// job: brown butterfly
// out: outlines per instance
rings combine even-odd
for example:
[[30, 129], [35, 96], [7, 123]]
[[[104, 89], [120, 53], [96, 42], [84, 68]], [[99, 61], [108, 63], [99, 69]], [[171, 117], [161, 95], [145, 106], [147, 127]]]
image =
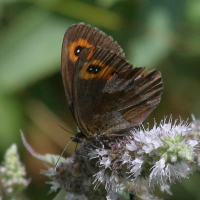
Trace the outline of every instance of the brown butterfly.
[[154, 69], [148, 72], [143, 72], [144, 68], [140, 67], [134, 68], [125, 58], [124, 52], [120, 47], [117, 42], [113, 41], [112, 37], [108, 36], [98, 29], [82, 23], [70, 26], [64, 36], [62, 51], [62, 75], [68, 104], [81, 132], [78, 136], [83, 135], [87, 138], [97, 137], [104, 135], [109, 138], [119, 135], [123, 135], [142, 124], [146, 118], [155, 108], [159, 104], [161, 97], [161, 90], [163, 86], [161, 78], [161, 74]]

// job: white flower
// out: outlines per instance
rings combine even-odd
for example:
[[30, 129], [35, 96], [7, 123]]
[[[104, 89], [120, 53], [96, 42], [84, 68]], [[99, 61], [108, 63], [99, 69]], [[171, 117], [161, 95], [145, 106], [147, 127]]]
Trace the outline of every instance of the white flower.
[[90, 153], [89, 151], [88, 155], [90, 158], [91, 159], [98, 158], [96, 157], [107, 155], [108, 154], [108, 150], [104, 149], [104, 146], [102, 149], [98, 148], [94, 149], [90, 149]]
[[187, 143], [192, 147], [196, 146], [198, 143], [198, 141], [196, 140], [188, 140]]
[[156, 128], [155, 126], [153, 129], [149, 131], [148, 129], [146, 130], [140, 130], [139, 132], [135, 132], [134, 135], [134, 140], [141, 143], [142, 148], [139, 152], [140, 155], [142, 152], [149, 153], [154, 150], [164, 145], [163, 144], [163, 143], [159, 137], [160, 133], [160, 127]]
[[111, 159], [108, 157], [103, 157], [100, 162], [101, 167], [103, 165], [105, 169], [108, 168], [111, 163]]
[[164, 171], [165, 165], [165, 160], [166, 159], [162, 158], [160, 160], [156, 162], [152, 169], [153, 169], [151, 173], [150, 172], [149, 180], [152, 181], [153, 179], [157, 179], [156, 180], [160, 178], [163, 178], [161, 177], [166, 175], [165, 169]]
[[122, 164], [129, 163], [130, 162], [132, 157], [126, 152], [126, 153], [122, 155]]
[[140, 158], [136, 158], [133, 162], [132, 160], [132, 164], [131, 162], [132, 166], [130, 172], [134, 177], [138, 177], [136, 176], [140, 175], [140, 173], [142, 169], [141, 167], [144, 161], [141, 159]]
[[[137, 146], [133, 140], [128, 140], [129, 141], [126, 145], [127, 150], [133, 151], [137, 150], [138, 147]], [[127, 137], [127, 139], [128, 139], [131, 137]]]

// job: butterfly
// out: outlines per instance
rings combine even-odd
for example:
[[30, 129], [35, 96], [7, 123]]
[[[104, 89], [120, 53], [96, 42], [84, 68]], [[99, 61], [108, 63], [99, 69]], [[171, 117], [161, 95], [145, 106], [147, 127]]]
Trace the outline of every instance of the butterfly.
[[79, 23], [73, 25], [68, 28], [64, 36], [62, 48], [62, 76], [66, 95], [69, 106], [79, 128], [80, 132], [77, 136], [79, 138], [83, 137], [90, 138], [99, 137], [103, 135], [109, 138], [117, 136], [122, 136], [142, 124], [149, 114], [154, 110], [161, 100], [161, 92], [163, 85], [160, 73], [154, 69], [144, 73], [144, 67], [134, 67], [126, 60], [124, 52], [117, 42], [98, 29], [84, 23]]

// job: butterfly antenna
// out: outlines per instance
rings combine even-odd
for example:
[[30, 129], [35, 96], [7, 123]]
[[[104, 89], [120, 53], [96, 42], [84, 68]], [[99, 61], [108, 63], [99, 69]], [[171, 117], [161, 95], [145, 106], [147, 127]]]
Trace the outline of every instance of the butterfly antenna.
[[58, 124], [59, 127], [71, 134], [73, 135], [75, 134], [71, 132], [63, 127], [59, 125]]
[[67, 144], [62, 152], [55, 165], [54, 170], [56, 171], [57, 166], [60, 159], [63, 155], [69, 144], [72, 142], [73, 138], [67, 143]]

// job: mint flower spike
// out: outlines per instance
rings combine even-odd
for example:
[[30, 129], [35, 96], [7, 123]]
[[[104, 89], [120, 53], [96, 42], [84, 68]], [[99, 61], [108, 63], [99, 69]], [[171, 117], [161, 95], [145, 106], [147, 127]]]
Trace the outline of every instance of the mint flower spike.
[[108, 193], [113, 192], [118, 193], [123, 185], [125, 189], [141, 197], [148, 196], [148, 198], [153, 199], [151, 196], [151, 192], [155, 185], [159, 186], [162, 191], [167, 191], [170, 195], [169, 185], [177, 180], [188, 177], [192, 170], [191, 166], [196, 158], [196, 154], [198, 141], [192, 137], [192, 129], [193, 123], [189, 124], [180, 119], [173, 123], [171, 117], [167, 122], [167, 118], [163, 119], [158, 126], [156, 123], [152, 129], [146, 129], [142, 126], [137, 130], [132, 131], [130, 136], [126, 136], [121, 140], [119, 139], [115, 142], [109, 143], [110, 149], [106, 149], [103, 146], [93, 150], [87, 155], [90, 156], [90, 160], [99, 158], [97, 162], [101, 168], [94, 176], [96, 186], [103, 184]]
[[13, 199], [17, 197], [28, 185], [30, 181], [30, 180], [25, 178], [26, 174], [26, 172], [25, 168], [19, 159], [19, 155], [17, 151], [17, 146], [16, 144], [12, 144], [10, 148], [6, 151], [4, 158], [4, 160], [0, 166], [1, 177], [1, 181], [3, 189], [5, 189], [5, 192], [9, 198], [9, 199]]

